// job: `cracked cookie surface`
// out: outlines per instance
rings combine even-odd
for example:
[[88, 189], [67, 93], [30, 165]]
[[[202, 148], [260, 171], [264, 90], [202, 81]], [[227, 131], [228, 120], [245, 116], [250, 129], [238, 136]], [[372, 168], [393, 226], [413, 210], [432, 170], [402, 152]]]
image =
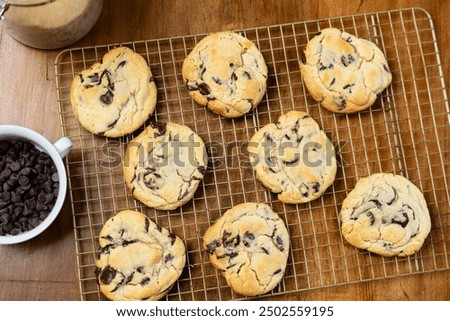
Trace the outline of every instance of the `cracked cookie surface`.
[[207, 166], [207, 153], [203, 140], [187, 126], [173, 123], [161, 123], [151, 122], [147, 128], [127, 145], [123, 167], [125, 182], [135, 198], [150, 207], [163, 210], [173, 210], [188, 202], [193, 196], [205, 174]]
[[255, 171], [257, 179], [272, 192], [278, 194], [278, 199], [282, 202], [296, 204], [308, 202], [320, 197], [334, 181], [337, 168], [334, 146], [316, 122], [307, 113], [300, 111], [291, 111], [279, 117], [278, 122], [265, 125], [252, 136], [247, 148], [251, 165]]
[[187, 89], [192, 98], [199, 104], [222, 116], [229, 118], [239, 117], [253, 110], [260, 102], [265, 94], [268, 70], [264, 59], [256, 45], [250, 40], [236, 33], [225, 31], [211, 34], [202, 39], [185, 59], [182, 68], [182, 75], [185, 80]]
[[289, 234], [284, 222], [266, 203], [242, 203], [228, 210], [212, 225], [208, 228], [203, 237], [203, 247], [209, 255], [212, 265], [221, 272], [228, 284], [235, 292], [248, 296], [253, 296], [266, 293], [274, 289], [283, 277], [287, 263], [290, 243]]
[[422, 246], [431, 228], [431, 222], [426, 201], [419, 188], [403, 176], [385, 173], [379, 173], [360, 179], [344, 201], [340, 214], [342, 234], [349, 243], [356, 247], [385, 256], [407, 256], [416, 253]]
[[168, 230], [157, 225], [141, 212], [125, 210], [118, 213], [105, 222], [99, 236], [99, 242], [102, 249], [96, 262], [96, 277], [102, 293], [111, 300], [158, 300], [166, 295], [181, 274], [186, 262], [186, 250], [183, 241], [178, 237], [172, 234]]
[[82, 126], [90, 132], [107, 137], [120, 137], [131, 133], [143, 125], [154, 111], [157, 97], [157, 89], [150, 69], [144, 58], [127, 47], [118, 47], [105, 54], [101, 61], [94, 64], [74, 77], [71, 87], [70, 97], [73, 113]]
[[323, 29], [313, 38], [309, 41], [301, 57], [300, 68], [305, 84], [312, 97], [328, 110], [337, 113], [354, 113], [368, 108], [373, 105], [378, 95], [392, 82], [392, 75], [389, 69], [387, 61], [383, 53], [374, 43], [334, 28]]

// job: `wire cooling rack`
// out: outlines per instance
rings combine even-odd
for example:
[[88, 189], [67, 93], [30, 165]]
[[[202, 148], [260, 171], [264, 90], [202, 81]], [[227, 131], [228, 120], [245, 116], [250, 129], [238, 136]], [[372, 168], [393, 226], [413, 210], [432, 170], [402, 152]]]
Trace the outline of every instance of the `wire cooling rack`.
[[[232, 206], [249, 201], [269, 203], [288, 225], [292, 244], [285, 276], [279, 286], [266, 296], [364, 281], [449, 269], [450, 265], [449, 152], [449, 107], [432, 19], [427, 12], [420, 9], [406, 9], [238, 30], [257, 44], [265, 58], [269, 71], [267, 94], [255, 111], [239, 119], [224, 119], [193, 103], [184, 85], [181, 68], [184, 59], [204, 34], [63, 50], [55, 61], [57, 91], [63, 133], [74, 141], [74, 149], [66, 158], [72, 209], [81, 300], [104, 300], [94, 277], [95, 261], [99, 250], [98, 235], [105, 221], [121, 209], [132, 209], [142, 211], [156, 222], [181, 237], [187, 245], [187, 264], [180, 278], [165, 299], [170, 300], [234, 300], [243, 298], [234, 293], [210, 263], [208, 256], [201, 248], [202, 236], [211, 223]], [[71, 81], [75, 75], [98, 60], [109, 50], [118, 45], [128, 46], [148, 60], [158, 88], [158, 103], [152, 120], [182, 123], [194, 129], [207, 144], [210, 158], [208, 170], [192, 201], [175, 211], [155, 211], [134, 200], [123, 181], [121, 163], [124, 150], [132, 135], [121, 139], [110, 139], [93, 135], [81, 128], [71, 112], [69, 93]], [[279, 115], [293, 109], [305, 110], [318, 122], [336, 147], [339, 165], [335, 182], [320, 199], [301, 205], [284, 205], [258, 183], [250, 166], [245, 146], [250, 137], [263, 125], [276, 121]], [[375, 172], [390, 172], [406, 176], [423, 191], [431, 213], [432, 230], [421, 250], [414, 256], [403, 258], [386, 258], [355, 249], [341, 238], [338, 216], [342, 201], [360, 178]], [[393, 75], [393, 83], [383, 93], [371, 109], [352, 115], [336, 115], [320, 107], [308, 94], [301, 77], [298, 64], [304, 46], [320, 29], [332, 26], [375, 42], [386, 55]]]

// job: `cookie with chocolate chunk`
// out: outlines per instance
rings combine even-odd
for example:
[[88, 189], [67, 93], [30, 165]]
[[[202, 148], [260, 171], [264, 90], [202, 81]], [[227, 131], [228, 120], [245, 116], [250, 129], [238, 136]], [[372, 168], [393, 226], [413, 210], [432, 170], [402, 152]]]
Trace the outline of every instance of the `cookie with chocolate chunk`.
[[96, 264], [96, 276], [101, 292], [108, 298], [112, 300], [158, 300], [166, 295], [181, 274], [186, 262], [186, 250], [183, 241], [178, 237], [172, 234], [168, 230], [157, 225], [141, 212], [125, 210], [118, 213], [106, 221], [99, 235], [99, 241], [101, 248]]
[[431, 222], [426, 201], [419, 188], [403, 176], [385, 173], [377, 173], [359, 180], [354, 188], [344, 200], [340, 214], [342, 234], [349, 243], [356, 247], [385, 256], [407, 256], [416, 253], [422, 246], [431, 229]]
[[276, 287], [283, 277], [287, 263], [290, 244], [289, 233], [282, 219], [267, 204], [259, 203], [242, 203], [228, 210], [212, 225], [208, 228], [203, 237], [203, 247], [209, 255], [212, 265], [221, 272], [230, 287], [237, 293], [248, 296], [253, 296], [267, 293]]
[[281, 202], [294, 204], [305, 203], [319, 198], [334, 181], [337, 168], [334, 146], [321, 129], [315, 120], [310, 117], [306, 112], [298, 111], [291, 111], [279, 117], [278, 122], [265, 125], [253, 135], [247, 147], [250, 163], [256, 174], [257, 179], [272, 192], [278, 194], [278, 198]]
[[97, 62], [87, 69], [75, 76], [71, 84], [70, 99], [73, 112], [76, 118], [85, 129], [92, 133], [108, 137], [120, 137], [131, 133], [143, 125], [154, 111], [157, 97], [157, 89], [150, 68], [144, 58], [127, 47], [118, 47], [105, 54], [101, 62]]
[[230, 31], [212, 33], [203, 38], [193, 49], [184, 61], [182, 68], [182, 74], [191, 97], [199, 104], [222, 116], [229, 118], [239, 117], [253, 110], [260, 102], [265, 94], [268, 70], [264, 59], [260, 51], [252, 41], [241, 35]]
[[150, 207], [163, 210], [173, 210], [188, 202], [193, 196], [204, 176], [207, 166], [207, 152], [203, 141], [200, 136], [186, 126], [173, 123], [160, 123], [153, 122], [140, 134], [128, 143], [123, 164], [123, 171], [126, 184], [135, 198]]
[[384, 53], [372, 42], [334, 28], [326, 28], [308, 42], [301, 57], [300, 68], [305, 84], [312, 97], [328, 110], [337, 113], [352, 113], [364, 110], [372, 106], [380, 93], [389, 86], [392, 80], [392, 76]]

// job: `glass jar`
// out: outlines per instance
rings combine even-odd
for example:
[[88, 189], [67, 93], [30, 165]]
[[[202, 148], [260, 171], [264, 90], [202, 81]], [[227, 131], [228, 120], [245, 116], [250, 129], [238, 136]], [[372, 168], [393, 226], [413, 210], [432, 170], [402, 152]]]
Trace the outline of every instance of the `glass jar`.
[[92, 28], [98, 19], [103, 5], [103, 0], [11, 0], [9, 1], [0, 1], [0, 14], [4, 28], [15, 39], [29, 46], [41, 49], [54, 49], [64, 47], [72, 44], [87, 34]]

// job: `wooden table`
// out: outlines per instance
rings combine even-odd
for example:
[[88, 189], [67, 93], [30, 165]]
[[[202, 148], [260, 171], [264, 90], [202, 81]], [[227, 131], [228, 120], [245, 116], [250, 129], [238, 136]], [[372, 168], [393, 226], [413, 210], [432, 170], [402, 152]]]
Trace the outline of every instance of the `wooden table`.
[[[329, 1], [299, 0], [218, 1], [214, 0], [162, 1], [137, 0], [131, 1], [107, 0], [100, 18], [94, 29], [73, 47], [87, 46], [138, 40], [162, 38], [210, 32], [225, 29], [247, 28], [392, 9], [412, 7], [423, 7], [433, 16], [446, 83], [450, 82], [450, 35], [447, 24], [450, 2], [438, 0], [356, 1], [333, 0]], [[42, 235], [32, 241], [13, 246], [0, 246], [0, 300], [79, 300], [80, 296], [77, 279], [75, 247], [70, 206], [66, 205], [64, 210], [53, 225]], [[62, 136], [57, 105], [53, 65], [58, 50], [50, 51], [32, 49], [16, 42], [2, 28], [0, 22], [0, 123], [22, 125], [34, 129], [53, 141]], [[276, 297], [276, 299], [301, 300], [450, 300], [450, 271], [442, 271], [306, 291]]]

